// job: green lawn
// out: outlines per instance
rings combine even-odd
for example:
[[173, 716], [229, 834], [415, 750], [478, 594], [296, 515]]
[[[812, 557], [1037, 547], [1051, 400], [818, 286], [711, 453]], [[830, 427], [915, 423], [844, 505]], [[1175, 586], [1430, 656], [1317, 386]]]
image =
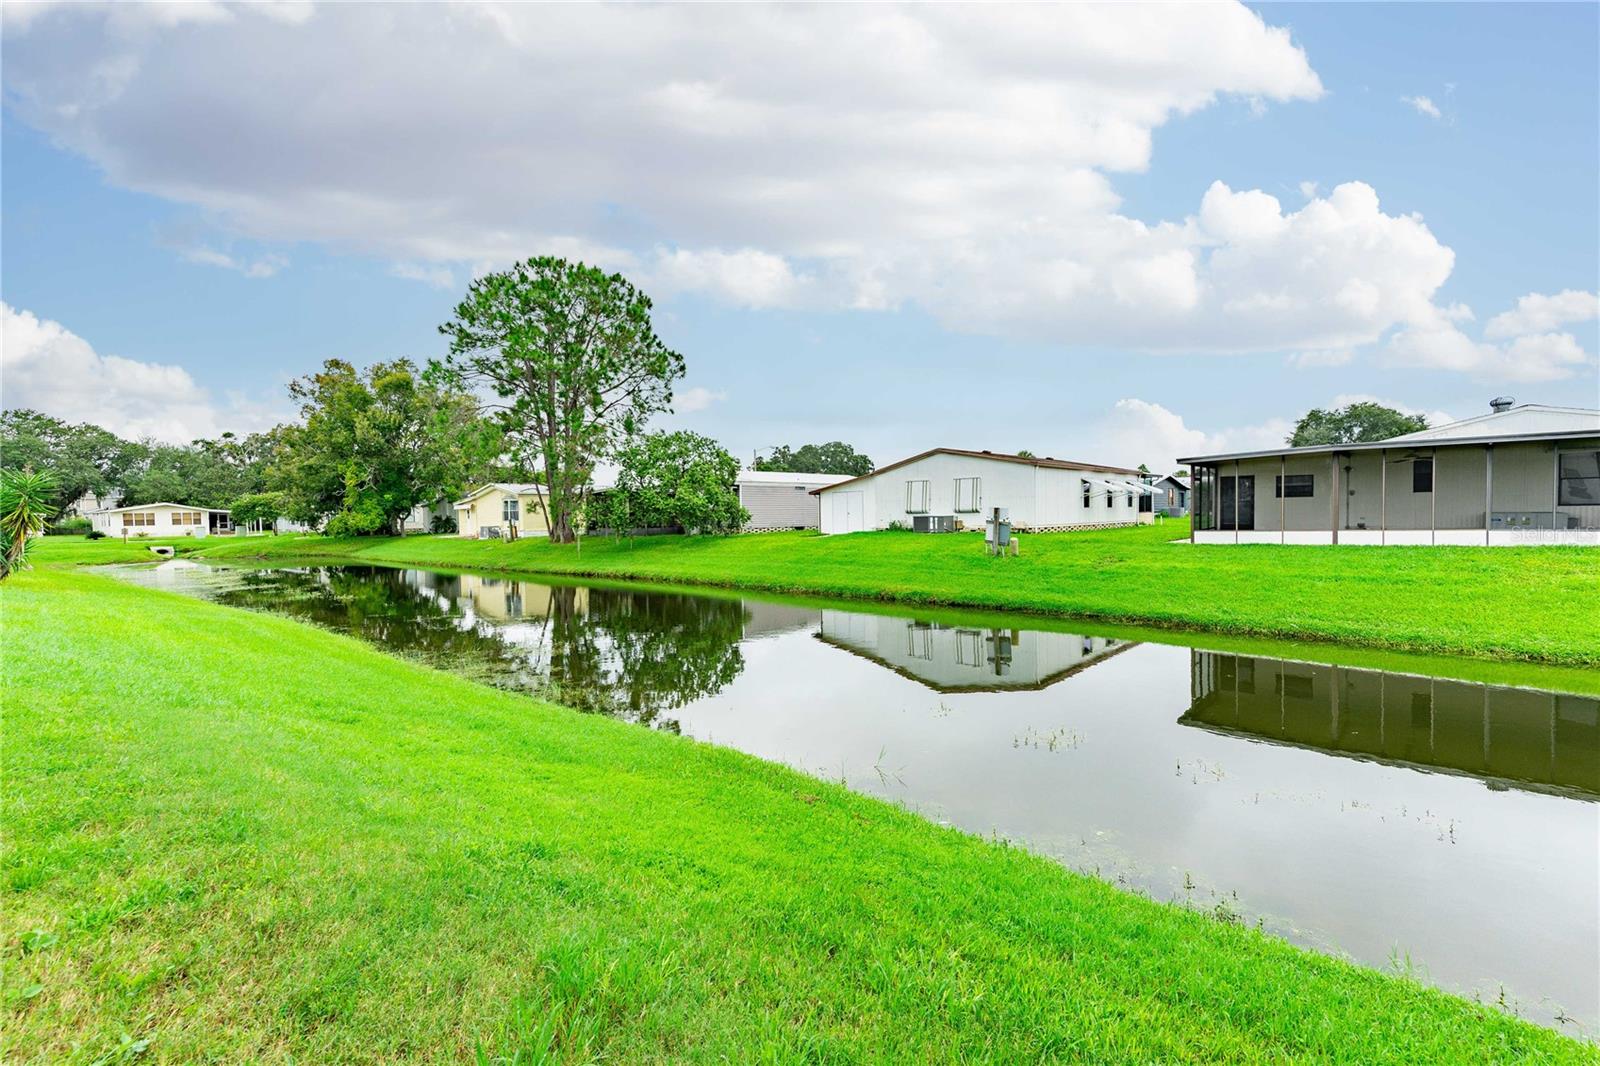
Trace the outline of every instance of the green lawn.
[[315, 536], [204, 541], [204, 554], [221, 558], [327, 555], [375, 562], [630, 578], [966, 607], [1014, 609], [1064, 616], [1282, 638], [1338, 641], [1375, 647], [1589, 666], [1600, 663], [1600, 551], [1578, 547], [1486, 548], [1409, 548], [1257, 546], [1197, 546], [1171, 540], [1186, 528], [1173, 522], [1167, 526], [1023, 536], [1021, 558], [989, 559], [976, 535], [861, 534], [841, 537], [794, 534], [585, 540], [580, 549], [531, 538], [511, 544], [438, 536], [339, 540]]
[[498, 1061], [1075, 1061], [1597, 1062], [1596, 1049], [1407, 981], [1299, 950], [1252, 931], [1126, 893], [1019, 851], [942, 829], [898, 809], [738, 753], [535, 702], [385, 656], [349, 638], [68, 569], [37, 569], [0, 586], [4, 626], [4, 1061], [164, 1061], [459, 1061], [479, 1048]]

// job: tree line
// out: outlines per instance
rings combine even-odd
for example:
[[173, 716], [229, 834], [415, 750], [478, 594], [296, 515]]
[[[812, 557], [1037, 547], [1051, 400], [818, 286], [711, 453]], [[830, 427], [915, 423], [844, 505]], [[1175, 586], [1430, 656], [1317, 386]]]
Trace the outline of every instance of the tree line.
[[[488, 481], [539, 482], [552, 540], [570, 542], [584, 524], [626, 528], [666, 525], [707, 532], [737, 530], [747, 518], [734, 490], [739, 463], [716, 442], [692, 432], [647, 432], [650, 419], [671, 410], [674, 383], [685, 375], [684, 357], [664, 344], [652, 328], [652, 301], [621, 275], [553, 257], [537, 257], [473, 280], [450, 321], [438, 327], [449, 343], [447, 355], [421, 366], [402, 358], [361, 369], [336, 358], [288, 386], [301, 420], [242, 437], [229, 433], [180, 445], [128, 440], [92, 423], [70, 424], [36, 410], [9, 410], [0, 417], [0, 455], [10, 469], [49, 471], [52, 504], [59, 512], [89, 493], [118, 496], [125, 505], [160, 502], [233, 510], [236, 525], [287, 518], [337, 535], [397, 534], [414, 508], [462, 496], [469, 487]], [[841, 442], [776, 449], [758, 468], [851, 474], [871, 472], [871, 461]], [[615, 489], [595, 498], [595, 472], [606, 462], [621, 467]]]

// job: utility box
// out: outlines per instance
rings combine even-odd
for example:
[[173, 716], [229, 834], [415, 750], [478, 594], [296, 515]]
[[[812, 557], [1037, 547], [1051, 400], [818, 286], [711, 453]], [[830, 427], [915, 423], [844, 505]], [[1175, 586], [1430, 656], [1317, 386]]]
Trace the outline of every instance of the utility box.
[[990, 554], [1005, 554], [1010, 550], [1012, 543], [1012, 534], [1008, 507], [992, 507], [986, 519], [985, 530], [985, 542]]

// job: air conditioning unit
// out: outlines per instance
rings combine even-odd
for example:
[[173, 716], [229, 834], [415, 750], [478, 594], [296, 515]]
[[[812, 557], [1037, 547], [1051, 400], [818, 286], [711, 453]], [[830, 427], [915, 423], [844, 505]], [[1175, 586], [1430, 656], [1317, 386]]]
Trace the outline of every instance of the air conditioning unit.
[[955, 532], [955, 519], [953, 515], [917, 515], [912, 517], [914, 532], [934, 533]]

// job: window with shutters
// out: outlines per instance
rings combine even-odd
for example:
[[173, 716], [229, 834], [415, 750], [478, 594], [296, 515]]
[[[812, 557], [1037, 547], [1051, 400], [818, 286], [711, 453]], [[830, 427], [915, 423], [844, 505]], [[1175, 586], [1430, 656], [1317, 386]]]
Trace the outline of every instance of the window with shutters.
[[955, 501], [954, 510], [959, 513], [972, 513], [980, 510], [981, 490], [980, 479], [976, 477], [955, 479], [954, 484], [955, 489], [954, 496]]
[[913, 514], [927, 513], [929, 497], [929, 482], [925, 480], [907, 480], [906, 485], [906, 512]]

